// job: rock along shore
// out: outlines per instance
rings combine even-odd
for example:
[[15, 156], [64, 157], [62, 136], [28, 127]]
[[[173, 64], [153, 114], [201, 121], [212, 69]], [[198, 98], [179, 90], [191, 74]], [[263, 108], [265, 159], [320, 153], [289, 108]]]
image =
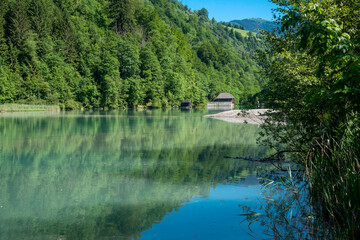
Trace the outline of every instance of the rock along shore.
[[267, 117], [266, 113], [272, 110], [268, 109], [250, 109], [248, 110], [232, 110], [210, 115], [205, 115], [204, 117], [217, 119], [229, 122], [236, 123], [244, 123], [255, 124], [259, 125], [264, 123], [264, 122]]

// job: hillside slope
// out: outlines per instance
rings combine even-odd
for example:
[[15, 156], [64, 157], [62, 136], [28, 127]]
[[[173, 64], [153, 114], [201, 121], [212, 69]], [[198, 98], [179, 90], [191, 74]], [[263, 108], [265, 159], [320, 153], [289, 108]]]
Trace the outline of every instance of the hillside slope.
[[265, 48], [264, 43], [253, 36], [244, 36], [208, 18], [207, 10], [191, 11], [176, 0], [68, 0], [64, 1], [52, 0], [1, 0], [0, 8], [0, 103], [27, 103], [60, 105], [65, 108], [94, 107], [123, 108], [144, 105], [156, 107], [178, 106], [181, 100], [191, 99], [195, 105], [201, 106], [221, 92], [231, 92], [238, 101], [244, 101], [249, 96], [260, 91], [263, 83], [259, 75], [257, 65], [251, 58], [255, 50]]

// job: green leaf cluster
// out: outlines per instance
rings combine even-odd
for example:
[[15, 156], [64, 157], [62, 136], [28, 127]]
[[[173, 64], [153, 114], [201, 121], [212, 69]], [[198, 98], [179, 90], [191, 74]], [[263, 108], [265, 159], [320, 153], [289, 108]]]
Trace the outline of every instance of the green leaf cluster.
[[357, 120], [359, 111], [360, 81], [360, 60], [359, 56], [360, 48], [358, 21], [356, 17], [359, 12], [358, 8], [354, 8], [353, 1], [344, 1], [340, 3], [331, 0], [325, 1], [275, 1], [280, 7], [281, 16], [278, 21], [282, 26], [280, 31], [283, 35], [268, 34], [267, 39], [270, 44], [267, 54], [260, 56], [265, 75], [270, 79], [264, 92], [269, 106], [281, 111], [283, 119], [298, 126], [297, 131], [301, 132], [303, 139], [312, 144], [326, 131], [333, 136], [347, 128], [350, 116], [352, 122]]

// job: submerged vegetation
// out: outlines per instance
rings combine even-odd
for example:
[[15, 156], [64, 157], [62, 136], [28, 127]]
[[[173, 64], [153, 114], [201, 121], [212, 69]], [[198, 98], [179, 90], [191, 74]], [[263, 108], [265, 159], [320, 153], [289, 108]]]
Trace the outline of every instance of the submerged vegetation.
[[250, 33], [246, 36], [208, 18], [207, 9], [192, 11], [186, 6], [174, 0], [1, 0], [0, 5], [0, 103], [12, 103], [21, 101], [29, 103], [52, 104], [71, 109], [83, 107], [90, 108], [104, 107], [109, 108], [135, 107], [141, 105], [156, 107], [178, 106], [181, 100], [191, 99], [195, 106], [200, 106], [212, 99], [220, 92], [229, 92], [236, 97], [237, 101], [245, 101], [247, 97], [260, 91], [263, 84], [258, 65], [252, 59], [256, 50], [265, 48], [264, 42]]
[[268, 144], [298, 152], [305, 166], [314, 211], [334, 233], [334, 238], [351, 239], [360, 239], [360, 166], [359, 162], [360, 150], [360, 124], [359, 120], [360, 100], [360, 30], [359, 26], [360, 2], [348, 0], [342, 1], [331, 0], [323, 1], [314, 0], [310, 1], [297, 1], [289, 0], [283, 1], [273, 0], [279, 7], [280, 16], [277, 22], [282, 25], [277, 35], [269, 33], [267, 39], [270, 45], [266, 54], [260, 56], [265, 75], [270, 80], [262, 94], [269, 107], [280, 111], [271, 118], [278, 123], [264, 125], [265, 140]]

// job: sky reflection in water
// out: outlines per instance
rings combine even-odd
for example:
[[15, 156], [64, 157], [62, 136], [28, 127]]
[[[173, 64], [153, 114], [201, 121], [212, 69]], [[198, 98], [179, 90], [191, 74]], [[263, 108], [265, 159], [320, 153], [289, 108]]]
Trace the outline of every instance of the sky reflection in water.
[[[237, 215], [243, 213], [241, 206], [245, 205], [249, 207], [257, 205], [262, 191], [259, 185], [248, 186], [246, 185], [226, 185], [220, 184], [215, 189], [211, 189], [209, 198], [194, 198], [177, 211], [172, 212], [167, 214], [160, 224], [155, 225], [149, 230], [142, 233], [144, 240], [149, 239], [156, 239], [160, 240], [164, 239], [225, 239], [229, 240], [248, 239], [255, 239], [249, 235], [248, 222], [244, 221], [244, 217]], [[252, 231], [258, 233], [258, 237], [267, 238], [261, 233], [262, 229], [259, 223], [254, 223], [251, 227]]]

